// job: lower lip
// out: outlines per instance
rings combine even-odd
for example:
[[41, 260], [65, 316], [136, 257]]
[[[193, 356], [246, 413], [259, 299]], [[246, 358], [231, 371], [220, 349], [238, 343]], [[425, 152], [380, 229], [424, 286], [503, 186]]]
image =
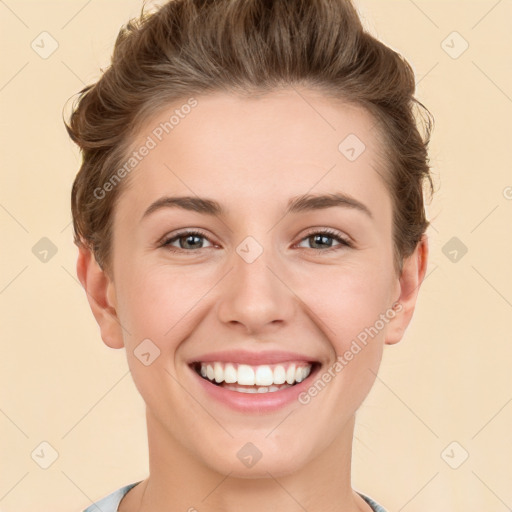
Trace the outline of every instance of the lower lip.
[[270, 413], [281, 409], [295, 402], [299, 403], [298, 398], [300, 394], [308, 389], [313, 381], [312, 378], [317, 374], [320, 369], [318, 364], [305, 380], [290, 387], [277, 391], [262, 393], [246, 393], [234, 391], [214, 384], [200, 376], [193, 368], [189, 367], [196, 379], [204, 391], [215, 400], [237, 411], [245, 413]]

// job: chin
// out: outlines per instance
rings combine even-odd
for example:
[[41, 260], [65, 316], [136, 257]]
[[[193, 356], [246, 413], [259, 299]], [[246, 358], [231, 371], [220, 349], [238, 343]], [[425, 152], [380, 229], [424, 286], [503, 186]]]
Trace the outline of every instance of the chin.
[[203, 460], [205, 465], [209, 467], [214, 471], [221, 474], [228, 475], [233, 478], [249, 479], [277, 477], [283, 477], [295, 473], [301, 469], [308, 461], [303, 449], [296, 445], [290, 448], [283, 446], [277, 448], [267, 440], [266, 445], [264, 441], [252, 443], [248, 442], [234, 442], [235, 448], [228, 447], [224, 444], [224, 451], [216, 456], [212, 457], [212, 450], [205, 454]]

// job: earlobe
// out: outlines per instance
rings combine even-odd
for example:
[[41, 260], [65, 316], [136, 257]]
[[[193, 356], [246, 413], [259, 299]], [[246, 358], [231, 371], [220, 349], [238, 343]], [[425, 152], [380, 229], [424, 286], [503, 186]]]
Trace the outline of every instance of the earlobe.
[[101, 336], [105, 344], [112, 348], [124, 348], [124, 343], [122, 333], [122, 329], [117, 315], [114, 283], [101, 267], [98, 264], [91, 250], [83, 244], [78, 246], [79, 252], [77, 263], [77, 275], [83, 287], [86, 292], [88, 301], [94, 316], [100, 328]]
[[395, 316], [389, 323], [386, 335], [385, 343], [390, 345], [399, 342], [402, 338], [412, 318], [416, 304], [418, 293], [425, 276], [428, 262], [428, 239], [425, 233], [418, 244], [413, 254], [405, 260], [399, 281], [400, 287], [400, 295], [397, 301], [398, 306], [394, 308]]

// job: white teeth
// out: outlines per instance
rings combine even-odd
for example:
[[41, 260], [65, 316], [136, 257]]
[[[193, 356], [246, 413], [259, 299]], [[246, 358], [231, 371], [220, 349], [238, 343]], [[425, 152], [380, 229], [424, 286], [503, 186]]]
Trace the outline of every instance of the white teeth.
[[311, 371], [311, 367], [304, 367], [300, 370], [302, 370], [302, 380], [303, 380], [308, 377]]
[[297, 382], [301, 382], [302, 381], [308, 376], [310, 372], [310, 368], [308, 367], [300, 367], [302, 368], [297, 368], [296, 373], [295, 379]]
[[223, 381], [224, 379], [224, 372], [221, 364], [217, 362], [214, 365], [214, 377], [216, 382], [219, 383]]
[[293, 364], [288, 367], [286, 374], [286, 382], [289, 384], [293, 384], [295, 381], [296, 373], [296, 369], [295, 364]]
[[238, 365], [238, 376], [237, 378], [238, 384], [245, 385], [251, 385], [251, 386], [255, 384], [255, 373], [251, 366], [245, 365]]
[[254, 387], [248, 386], [239, 386], [235, 384], [225, 384], [225, 383], [221, 386], [229, 390], [244, 393], [261, 393], [261, 394], [278, 391], [286, 388], [291, 386], [287, 384], [276, 386], [263, 387], [263, 386], [258, 387], [252, 386]]
[[279, 365], [274, 368], [274, 384], [281, 384], [285, 383], [286, 379], [286, 372], [285, 368], [281, 365]]
[[266, 386], [273, 384], [273, 373], [272, 369], [268, 366], [258, 366], [256, 371], [255, 378], [255, 384], [259, 385]]
[[241, 386], [255, 386], [254, 389], [247, 392], [260, 392], [262, 393], [280, 390], [275, 386], [286, 385], [292, 385], [303, 381], [311, 372], [312, 365], [304, 363], [290, 363], [274, 365], [263, 365], [253, 366], [242, 364], [215, 362], [200, 364], [200, 372], [201, 376], [209, 380], [218, 384], [237, 384]]
[[224, 374], [224, 381], [227, 383], [233, 383], [237, 382], [237, 371], [233, 364], [229, 363], [225, 365]]

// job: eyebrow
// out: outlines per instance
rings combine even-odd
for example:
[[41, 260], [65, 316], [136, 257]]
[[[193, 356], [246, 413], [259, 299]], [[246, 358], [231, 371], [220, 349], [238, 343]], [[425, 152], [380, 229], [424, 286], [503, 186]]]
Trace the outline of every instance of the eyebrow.
[[373, 219], [373, 215], [369, 208], [363, 203], [351, 196], [345, 193], [334, 193], [332, 194], [322, 194], [317, 195], [307, 194], [290, 199], [286, 213], [295, 213], [305, 211], [335, 207], [343, 207], [357, 210], [363, 213], [372, 219]]
[[[367, 206], [353, 197], [345, 193], [334, 193], [332, 194], [307, 194], [294, 197], [289, 200], [285, 214], [292, 213], [330, 208], [335, 207], [343, 207], [358, 210], [373, 219], [373, 214]], [[145, 211], [142, 216], [141, 220], [145, 218], [154, 212], [163, 208], [179, 208], [204, 214], [219, 217], [227, 214], [226, 210], [218, 202], [211, 199], [189, 196], [164, 196], [153, 202]]]

